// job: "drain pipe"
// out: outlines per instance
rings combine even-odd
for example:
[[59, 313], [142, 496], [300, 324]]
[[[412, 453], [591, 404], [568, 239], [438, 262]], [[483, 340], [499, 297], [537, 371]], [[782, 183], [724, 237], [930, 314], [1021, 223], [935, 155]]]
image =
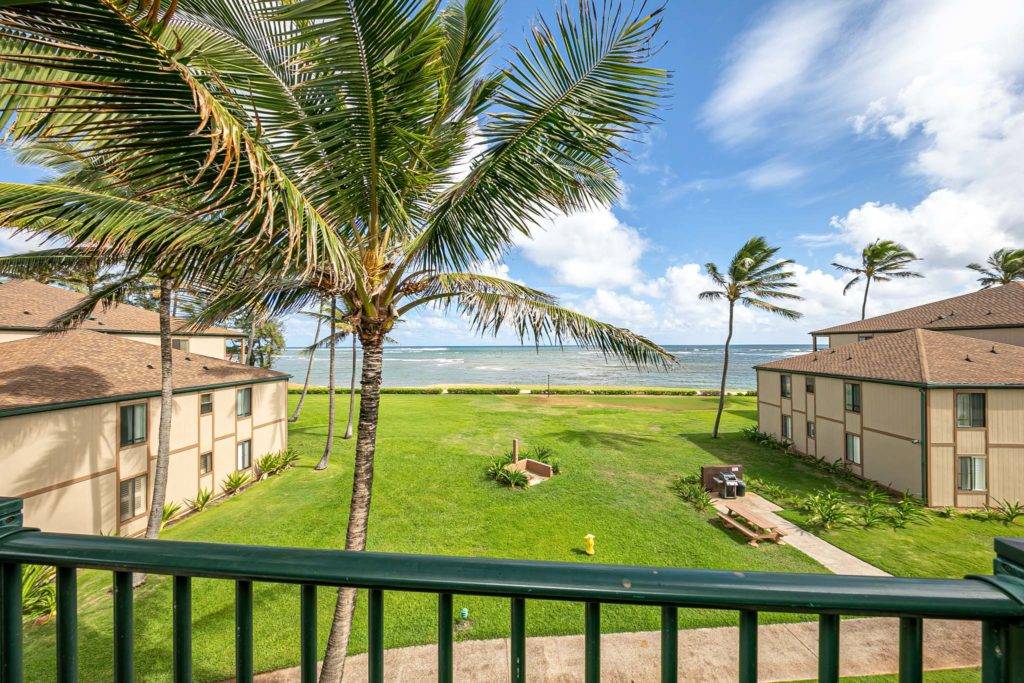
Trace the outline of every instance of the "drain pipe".
[[919, 441], [921, 450], [921, 497], [926, 506], [929, 502], [928, 497], [928, 442], [927, 433], [928, 425], [927, 402], [927, 388], [920, 388], [920, 428], [921, 432]]

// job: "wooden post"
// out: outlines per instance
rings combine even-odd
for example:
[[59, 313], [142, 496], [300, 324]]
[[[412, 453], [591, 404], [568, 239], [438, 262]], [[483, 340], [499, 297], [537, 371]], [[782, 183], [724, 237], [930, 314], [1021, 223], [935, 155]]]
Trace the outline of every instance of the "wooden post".
[[519, 440], [516, 438], [514, 438], [512, 443], [513, 463], [519, 463]]

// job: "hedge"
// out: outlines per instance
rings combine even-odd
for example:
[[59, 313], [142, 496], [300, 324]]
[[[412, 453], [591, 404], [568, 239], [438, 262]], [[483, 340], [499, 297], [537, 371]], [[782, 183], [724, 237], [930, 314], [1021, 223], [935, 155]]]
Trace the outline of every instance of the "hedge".
[[[641, 388], [622, 388], [606, 387], [602, 388], [570, 387], [553, 387], [549, 390], [545, 388], [533, 388], [530, 392], [534, 395], [624, 395], [635, 396], [695, 396], [714, 397], [719, 395], [719, 391], [710, 389], [701, 390], [693, 389], [657, 387]], [[520, 387], [494, 386], [471, 386], [469, 387], [453, 387], [446, 389], [442, 387], [381, 387], [381, 394], [438, 395], [443, 393], [469, 395], [512, 395], [521, 393]], [[312, 386], [307, 389], [307, 394], [328, 394], [327, 386]], [[737, 396], [757, 396], [757, 392], [753, 390], [731, 394]], [[348, 394], [349, 387], [338, 386], [335, 391], [336, 394]], [[287, 390], [292, 394], [301, 394], [301, 387], [292, 386]], [[355, 393], [360, 393], [358, 386]]]

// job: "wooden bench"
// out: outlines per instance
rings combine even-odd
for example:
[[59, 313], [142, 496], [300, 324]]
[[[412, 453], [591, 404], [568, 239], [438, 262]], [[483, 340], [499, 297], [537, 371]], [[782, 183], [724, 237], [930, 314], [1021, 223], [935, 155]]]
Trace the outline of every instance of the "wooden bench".
[[718, 516], [724, 524], [738, 531], [748, 538], [750, 546], [757, 547], [760, 541], [780, 542], [784, 534], [775, 527], [774, 523], [767, 520], [745, 506], [734, 503], [725, 503], [727, 513], [717, 512]]

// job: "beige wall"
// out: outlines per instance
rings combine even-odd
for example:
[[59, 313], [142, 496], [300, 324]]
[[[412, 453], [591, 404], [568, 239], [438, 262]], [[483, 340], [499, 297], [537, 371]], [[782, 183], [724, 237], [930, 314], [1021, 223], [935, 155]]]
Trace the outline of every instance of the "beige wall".
[[[174, 338], [189, 338], [189, 352], [221, 359], [226, 359], [226, 340], [237, 337], [174, 335]], [[119, 337], [154, 345], [159, 345], [159, 335], [153, 334], [120, 334]]]
[[[159, 427], [159, 397], [141, 400], [149, 405], [147, 442], [127, 447], [119, 447], [119, 406], [138, 402], [113, 403], [0, 418], [0, 495], [23, 498], [27, 525], [54, 531], [132, 535], [145, 531], [145, 510], [137, 518], [118, 524], [118, 481], [147, 472], [152, 487]], [[287, 387], [284, 381], [253, 385], [253, 418], [235, 419], [235, 386], [214, 391], [214, 415], [199, 415], [199, 392], [174, 395], [167, 494], [168, 502], [183, 502], [194, 497], [201, 487], [220, 493], [220, 482], [235, 469], [235, 447], [238, 439], [252, 438], [252, 460], [287, 447]], [[214, 471], [200, 478], [198, 467], [200, 452], [214, 452]]]
[[857, 343], [858, 339], [858, 334], [833, 334], [828, 337], [828, 344], [829, 348], [836, 348], [850, 344]]

